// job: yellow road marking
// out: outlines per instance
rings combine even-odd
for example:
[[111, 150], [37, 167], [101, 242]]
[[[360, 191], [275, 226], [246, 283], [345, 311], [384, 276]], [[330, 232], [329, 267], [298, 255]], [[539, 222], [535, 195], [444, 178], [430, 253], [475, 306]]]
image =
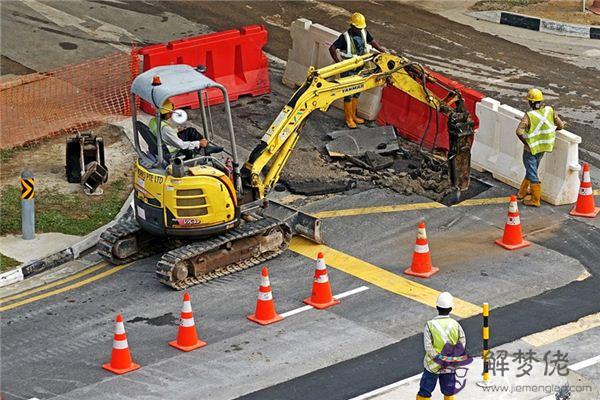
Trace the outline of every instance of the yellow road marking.
[[547, 345], [596, 327], [600, 326], [600, 313], [596, 313], [579, 319], [578, 321], [570, 323], [530, 335], [522, 338], [523, 341], [534, 346], [539, 347]]
[[[329, 218], [372, 214], [422, 210], [425, 209], [431, 209], [448, 208], [445, 205], [437, 202], [423, 202], [419, 203], [405, 204], [398, 205], [378, 206], [359, 208], [347, 209], [324, 211], [313, 214], [315, 217], [324, 219]], [[504, 197], [473, 199], [469, 199], [452, 206], [455, 207], [475, 206], [495, 204], [508, 203], [510, 198], [506, 196]]]
[[28, 295], [49, 289], [74, 280], [79, 278], [90, 274], [102, 268], [109, 264], [105, 261], [93, 266], [88, 268], [68, 277], [51, 282], [32, 289], [21, 292], [17, 294], [5, 297], [0, 299], [0, 304], [13, 300], [24, 297]]
[[82, 280], [73, 284], [66, 286], [53, 291], [43, 293], [39, 295], [17, 302], [1, 307], [0, 308], [0, 312], [9, 310], [40, 300], [62, 293], [78, 288], [87, 284], [103, 278], [113, 274], [131, 265], [133, 263], [129, 263], [114, 267], [101, 273], [88, 278]]
[[596, 195], [600, 195], [600, 189], [597, 189], [593, 191], [593, 194]]
[[[391, 292], [429, 306], [434, 307], [438, 296], [441, 292], [410, 280], [391, 272], [364, 261], [321, 244], [316, 244], [306, 239], [297, 236], [292, 239], [289, 249], [308, 258], [314, 259], [318, 252], [323, 252], [327, 265], [347, 273]], [[481, 307], [475, 305], [457, 298], [455, 298], [453, 313], [463, 319], [481, 313]]]

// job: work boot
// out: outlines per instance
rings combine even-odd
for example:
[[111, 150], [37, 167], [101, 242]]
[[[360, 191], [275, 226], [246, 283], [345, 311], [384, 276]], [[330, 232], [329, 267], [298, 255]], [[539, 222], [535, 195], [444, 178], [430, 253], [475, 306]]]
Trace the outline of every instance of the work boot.
[[344, 109], [346, 124], [348, 128], [353, 129], [357, 128], [357, 126], [354, 121], [353, 117], [352, 108], [352, 102], [344, 102]]
[[444, 395], [444, 400], [453, 400], [455, 399], [453, 395], [451, 396]]
[[416, 400], [426, 400], [431, 398], [425, 397], [423, 397], [419, 395], [417, 395], [416, 398]]
[[531, 183], [530, 186], [531, 191], [531, 195], [530, 198], [524, 200], [523, 203], [524, 205], [529, 206], [539, 207], [541, 204], [541, 183]]
[[365, 122], [365, 120], [361, 118], [359, 118], [357, 113], [358, 107], [359, 98], [352, 98], [352, 115], [353, 119], [356, 124], [364, 124]]
[[526, 178], [524, 178], [521, 184], [520, 188], [518, 192], [517, 197], [518, 200], [522, 200], [527, 196], [527, 192], [529, 188], [530, 184], [530, 181]]

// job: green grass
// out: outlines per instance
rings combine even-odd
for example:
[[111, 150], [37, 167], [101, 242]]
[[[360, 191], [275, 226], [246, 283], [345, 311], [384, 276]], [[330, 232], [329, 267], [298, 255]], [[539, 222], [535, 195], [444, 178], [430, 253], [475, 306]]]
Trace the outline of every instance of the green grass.
[[[49, 189], [36, 191], [35, 203], [36, 215], [36, 232], [57, 232], [74, 235], [84, 235], [112, 220], [118, 213], [130, 191], [130, 186], [123, 177], [104, 187], [104, 194], [100, 196], [88, 196], [82, 193], [68, 194], [57, 193]], [[0, 195], [1, 212], [0, 227], [0, 235], [21, 233], [20, 220], [20, 191], [18, 187], [4, 187]]]
[[0, 253], [0, 272], [4, 272], [14, 268], [15, 267], [21, 264], [20, 262], [11, 258]]

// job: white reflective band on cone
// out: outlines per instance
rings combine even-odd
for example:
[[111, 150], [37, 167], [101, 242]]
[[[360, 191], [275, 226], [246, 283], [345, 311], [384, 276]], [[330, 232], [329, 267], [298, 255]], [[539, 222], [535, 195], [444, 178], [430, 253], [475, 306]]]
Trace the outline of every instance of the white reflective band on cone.
[[419, 245], [417, 244], [416, 243], [414, 251], [417, 253], [428, 253], [429, 251], [429, 249], [428, 244], [423, 245]]
[[124, 326], [123, 322], [117, 322], [115, 326], [115, 334], [124, 334], [125, 332]]
[[509, 212], [516, 213], [518, 212], [518, 207], [516, 202], [510, 202], [509, 205]]
[[194, 326], [194, 318], [192, 317], [190, 318], [182, 318], [180, 322], [180, 326], [186, 327], [190, 327]]
[[426, 239], [427, 237], [426, 233], [426, 229], [424, 228], [418, 228], [417, 234], [417, 238], [420, 239]]
[[314, 281], [314, 282], [319, 283], [325, 283], [329, 281], [328, 279], [328, 275], [326, 274], [321, 275], [315, 276]]
[[580, 189], [579, 193], [582, 195], [586, 195], [588, 196], [593, 194], [593, 189], [590, 187], [580, 187]]
[[119, 349], [119, 350], [128, 348], [128, 344], [127, 339], [119, 340], [115, 340], [117, 339], [113, 340], [113, 349]]
[[259, 292], [258, 296], [258, 300], [266, 301], [271, 300], [273, 299], [272, 292], [268, 291], [270, 292]]
[[190, 301], [184, 301], [182, 308], [182, 312], [188, 313], [193, 311], [192, 310], [192, 309]]
[[269, 287], [270, 285], [269, 277], [267, 276], [261, 276], [261, 285], [259, 286], [265, 287]]
[[589, 171], [585, 171], [584, 170], [583, 175], [582, 181], [585, 182], [591, 182], [590, 173]]
[[320, 258], [318, 260], [317, 258], [316, 269], [319, 270], [325, 270], [326, 268], [326, 263], [325, 265], [324, 259]]
[[514, 217], [508, 217], [507, 221], [507, 225], [519, 225], [520, 223], [520, 217], [518, 216]]

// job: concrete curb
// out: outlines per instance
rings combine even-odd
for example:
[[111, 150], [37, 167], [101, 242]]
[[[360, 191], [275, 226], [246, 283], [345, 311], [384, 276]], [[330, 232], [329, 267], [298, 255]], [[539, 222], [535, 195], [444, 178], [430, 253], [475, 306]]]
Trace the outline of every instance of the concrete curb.
[[103, 226], [95, 230], [84, 237], [78, 242], [64, 249], [37, 260], [31, 261], [4, 273], [0, 274], [0, 287], [2, 287], [21, 281], [31, 276], [73, 260], [79, 257], [83, 253], [96, 245], [102, 232], [106, 229], [115, 224], [119, 219], [128, 217], [133, 214], [132, 201], [133, 203], [133, 192], [132, 192], [115, 218]]
[[505, 25], [513, 26], [541, 32], [554, 34], [558, 35], [576, 37], [590, 39], [600, 39], [600, 27], [565, 23], [551, 20], [547, 20], [520, 14], [501, 11], [481, 11], [479, 12], [468, 12], [466, 14], [477, 19], [484, 20]]

